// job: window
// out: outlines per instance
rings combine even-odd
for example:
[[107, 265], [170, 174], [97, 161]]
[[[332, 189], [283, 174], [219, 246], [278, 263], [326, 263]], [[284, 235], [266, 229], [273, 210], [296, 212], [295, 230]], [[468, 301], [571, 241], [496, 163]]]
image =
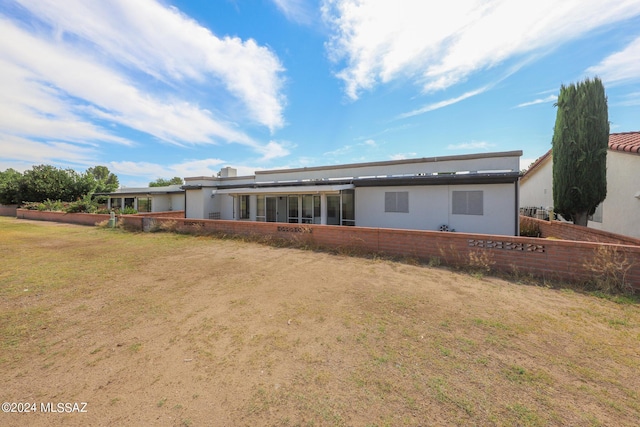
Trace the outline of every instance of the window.
[[135, 198], [125, 198], [124, 200], [124, 204], [125, 208], [134, 208], [135, 200]]
[[264, 221], [266, 220], [265, 211], [265, 196], [263, 195], [258, 195], [256, 199], [256, 209], [257, 207], [256, 221]]
[[406, 192], [385, 192], [385, 212], [392, 212], [409, 213], [409, 193], [405, 191]]
[[467, 215], [483, 215], [483, 191], [452, 191], [452, 214]]
[[354, 190], [342, 190], [342, 212], [341, 225], [354, 226], [355, 224], [355, 215], [354, 194]]
[[241, 195], [240, 198], [240, 219], [249, 219], [250, 217], [249, 200], [250, 196], [248, 195]]
[[111, 198], [111, 209], [116, 210], [120, 210], [122, 207], [122, 198], [118, 198]]
[[313, 207], [314, 195], [302, 195], [302, 223], [313, 223], [313, 216], [314, 211]]
[[314, 195], [313, 198], [313, 223], [316, 224], [320, 224], [321, 222], [321, 197], [318, 195]]
[[327, 225], [340, 225], [340, 195], [326, 195], [327, 205]]
[[288, 199], [288, 222], [291, 223], [297, 223], [299, 222], [298, 213], [298, 196], [296, 195], [294, 196], [289, 196]]
[[138, 198], [138, 212], [151, 212], [151, 203], [152, 199], [150, 198]]

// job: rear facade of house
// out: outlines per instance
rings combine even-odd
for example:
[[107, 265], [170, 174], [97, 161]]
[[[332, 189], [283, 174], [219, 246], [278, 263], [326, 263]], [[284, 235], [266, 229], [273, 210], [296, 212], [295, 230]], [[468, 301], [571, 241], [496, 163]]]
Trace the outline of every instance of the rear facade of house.
[[185, 177], [185, 218], [275, 222], [295, 224], [315, 224], [462, 232], [507, 235], [517, 235], [519, 227], [519, 161], [522, 151], [439, 157], [278, 170], [258, 171], [252, 176], [237, 176], [233, 168], [225, 168], [215, 177]]

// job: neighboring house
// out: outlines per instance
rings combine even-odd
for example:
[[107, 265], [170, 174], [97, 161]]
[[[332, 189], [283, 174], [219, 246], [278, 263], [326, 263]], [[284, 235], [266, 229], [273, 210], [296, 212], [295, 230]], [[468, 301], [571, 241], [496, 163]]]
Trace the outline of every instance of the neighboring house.
[[161, 187], [127, 188], [122, 188], [110, 193], [101, 193], [95, 195], [104, 195], [108, 197], [108, 209], [121, 210], [126, 207], [131, 207], [135, 209], [139, 212], [159, 212], [184, 210], [185, 206], [185, 191], [181, 188], [181, 184]]
[[267, 171], [256, 171], [255, 175], [238, 177], [232, 168], [223, 168], [218, 177], [185, 177], [186, 202], [185, 217], [197, 219], [218, 219], [296, 223], [429, 230], [446, 230], [490, 234], [515, 235], [519, 234], [518, 195], [520, 151], [426, 158]]
[[[592, 228], [633, 237], [640, 238], [640, 132], [612, 133], [609, 138], [609, 148], [607, 154], [607, 197], [587, 224]], [[553, 209], [553, 195], [552, 174], [553, 162], [551, 150], [535, 161], [522, 177], [520, 183], [520, 207]]]

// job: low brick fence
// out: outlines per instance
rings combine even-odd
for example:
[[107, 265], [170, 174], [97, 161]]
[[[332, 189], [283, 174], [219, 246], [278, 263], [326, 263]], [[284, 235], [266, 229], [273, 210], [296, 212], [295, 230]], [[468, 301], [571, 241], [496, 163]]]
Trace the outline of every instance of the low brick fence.
[[109, 219], [111, 215], [107, 214], [72, 213], [48, 211], [44, 211], [21, 209], [17, 209], [16, 213], [16, 217], [20, 219], [26, 219], [57, 222], [94, 226], [96, 224]]
[[0, 205], [0, 216], [8, 216], [15, 217], [17, 212], [18, 205]]
[[467, 233], [338, 226], [214, 220], [201, 220], [178, 218], [146, 218], [134, 215], [124, 215], [119, 218], [128, 229], [138, 230], [162, 227], [195, 234], [204, 233], [215, 233], [266, 237], [290, 240], [304, 244], [374, 253], [412, 257], [426, 261], [437, 259], [448, 265], [469, 265], [482, 268], [488, 266], [499, 271], [530, 274], [539, 278], [575, 282], [591, 279], [592, 275], [584, 266], [597, 264], [598, 258], [603, 256], [598, 251], [603, 247], [610, 250], [611, 255], [625, 260], [629, 268], [625, 277], [625, 282], [640, 289], [640, 246], [534, 238], [528, 237], [488, 235]]
[[167, 211], [163, 212], [143, 213], [139, 213], [135, 215], [146, 217], [151, 217], [174, 218], [184, 218], [185, 216], [185, 212], [184, 210], [181, 210], [177, 211]]
[[560, 221], [548, 221], [524, 216], [520, 216], [521, 229], [524, 227], [537, 227], [540, 231], [540, 237], [545, 238], [555, 238], [565, 240], [605, 243], [640, 246], [640, 239], [586, 227], [575, 225], [574, 224]]

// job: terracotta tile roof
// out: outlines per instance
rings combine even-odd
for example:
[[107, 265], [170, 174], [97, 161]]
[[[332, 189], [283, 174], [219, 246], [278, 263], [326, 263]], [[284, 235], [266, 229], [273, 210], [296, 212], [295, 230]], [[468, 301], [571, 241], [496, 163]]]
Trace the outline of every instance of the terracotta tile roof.
[[609, 139], [609, 148], [612, 150], [640, 154], [640, 132], [626, 132], [622, 133], [614, 133], [610, 134]]

